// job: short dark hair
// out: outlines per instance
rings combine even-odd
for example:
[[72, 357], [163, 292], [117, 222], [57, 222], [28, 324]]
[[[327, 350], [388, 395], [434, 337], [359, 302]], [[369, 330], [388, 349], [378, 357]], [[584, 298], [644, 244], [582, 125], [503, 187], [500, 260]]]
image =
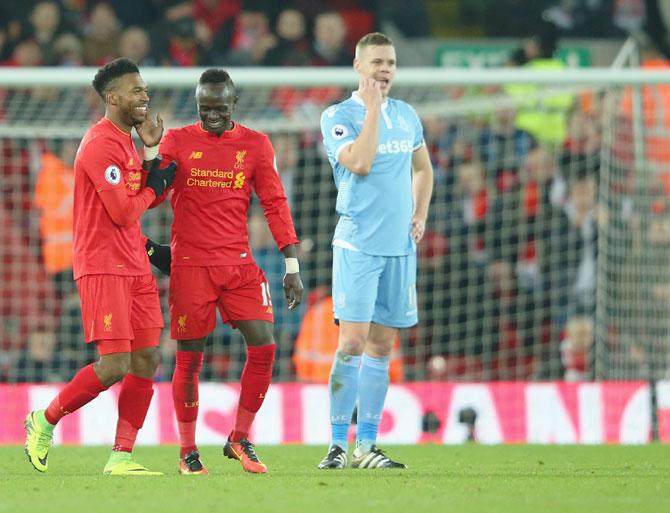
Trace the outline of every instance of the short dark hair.
[[233, 82], [228, 72], [222, 69], [210, 68], [203, 72], [200, 77], [198, 82], [200, 85], [207, 84], [229, 83], [230, 85], [234, 86]]
[[124, 75], [134, 73], [139, 73], [139, 69], [135, 62], [128, 58], [122, 57], [111, 61], [98, 70], [92, 82], [93, 87], [102, 99], [105, 100], [105, 94], [113, 85], [112, 83], [118, 78]]

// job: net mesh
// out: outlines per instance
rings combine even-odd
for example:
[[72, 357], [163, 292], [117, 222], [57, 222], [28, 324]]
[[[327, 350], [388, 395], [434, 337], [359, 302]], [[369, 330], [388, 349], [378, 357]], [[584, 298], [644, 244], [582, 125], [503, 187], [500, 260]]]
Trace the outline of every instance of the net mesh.
[[669, 113], [670, 89], [663, 85], [645, 85], [638, 89], [624, 88], [610, 90], [603, 101], [603, 133], [600, 201], [598, 291], [597, 298], [597, 348], [595, 359], [597, 376], [619, 379], [667, 379], [669, 374], [669, 332], [670, 282], [668, 252], [670, 245], [670, 220], [668, 207], [669, 179], [668, 171], [670, 134]]
[[[670, 301], [668, 196], [670, 180], [666, 173], [670, 95], [664, 86], [644, 86], [637, 95], [632, 89], [613, 85], [600, 87], [528, 85], [457, 86], [435, 83], [394, 87], [394, 96], [410, 102], [423, 119], [427, 144], [435, 170], [435, 190], [425, 239], [418, 245], [420, 325], [401, 334], [402, 373], [406, 379], [505, 380], [662, 378], [668, 373], [667, 311]], [[71, 220], [71, 166], [79, 139], [103, 111], [91, 87], [0, 87], [0, 139], [2, 274], [0, 305], [0, 381], [65, 381], [95, 356], [94, 348], [84, 346], [76, 287], [72, 282], [67, 225]], [[266, 82], [239, 87], [238, 121], [270, 134], [301, 243], [301, 271], [306, 290], [305, 302], [295, 313], [286, 311], [281, 285], [284, 263], [256, 206], [251, 212], [250, 229], [253, 252], [269, 280], [275, 305], [277, 350], [276, 380], [324, 380], [322, 376], [301, 374], [293, 349], [318, 337], [335, 337], [328, 309], [319, 309], [329, 294], [332, 257], [330, 243], [336, 220], [334, 209], [336, 192], [317, 126], [323, 108], [350, 95], [349, 88], [336, 86], [273, 87], [270, 73]], [[207, 348], [203, 380], [239, 380], [245, 353], [240, 333], [218, 323]], [[152, 90], [152, 109], [161, 113], [168, 127], [191, 123], [196, 118], [192, 87], [171, 86]], [[168, 242], [172, 211], [166, 203], [142, 216], [143, 231], [156, 242]], [[164, 330], [162, 378], [171, 377], [175, 345]], [[166, 302], [167, 278], [160, 276], [159, 287]]]

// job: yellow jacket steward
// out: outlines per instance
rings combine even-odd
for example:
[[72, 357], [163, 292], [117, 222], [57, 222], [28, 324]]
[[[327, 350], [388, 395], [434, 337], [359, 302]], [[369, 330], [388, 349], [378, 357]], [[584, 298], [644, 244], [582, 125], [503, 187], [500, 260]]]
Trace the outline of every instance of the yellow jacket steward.
[[43, 258], [46, 271], [52, 274], [67, 270], [72, 268], [73, 231], [73, 202], [74, 174], [72, 168], [68, 166], [55, 155], [46, 151], [42, 156], [42, 166], [37, 179], [34, 201], [37, 207], [41, 210], [40, 225]]
[[[505, 92], [514, 98], [517, 108], [516, 126], [520, 129], [526, 130], [541, 143], [555, 145], [560, 145], [565, 141], [567, 134], [568, 115], [573, 103], [573, 94], [558, 92], [549, 95], [546, 87], [540, 87], [535, 84], [510, 84], [505, 87]], [[564, 69], [565, 65], [562, 61], [555, 59], [534, 59], [524, 67], [540, 70], [557, 70]]]

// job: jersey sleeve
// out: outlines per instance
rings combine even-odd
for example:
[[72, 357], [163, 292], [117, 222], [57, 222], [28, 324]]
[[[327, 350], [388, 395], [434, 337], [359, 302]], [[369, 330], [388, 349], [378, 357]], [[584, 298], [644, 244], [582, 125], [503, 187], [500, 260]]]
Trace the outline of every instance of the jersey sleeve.
[[123, 159], [124, 151], [122, 146], [116, 141], [99, 137], [89, 143], [84, 150], [83, 161], [85, 173], [92, 182], [97, 192], [107, 191], [117, 189], [125, 189], [123, 174], [124, 163]]
[[413, 151], [415, 151], [425, 144], [423, 126], [420, 118], [418, 114], [414, 108], [408, 105], [408, 107], [412, 115], [412, 118], [415, 130], [414, 131], [415, 136], [413, 143]]
[[298, 243], [298, 241], [288, 203], [276, 166], [275, 154], [268, 136], [264, 136], [261, 142], [259, 162], [254, 174], [254, 188], [259, 199], [273, 237], [280, 250], [289, 245]]
[[107, 212], [114, 223], [120, 226], [127, 226], [135, 222], [155, 198], [154, 190], [144, 188], [136, 196], [128, 197], [123, 176], [123, 160], [124, 151], [122, 146], [115, 141], [103, 138], [98, 138], [87, 145], [82, 157], [83, 168], [86, 174], [93, 184]]
[[106, 210], [113, 222], [117, 225], [124, 227], [132, 225], [147, 209], [155, 198], [155, 194], [153, 190], [148, 188], [143, 188], [138, 195], [130, 197], [122, 190], [116, 189], [100, 191], [99, 196]]
[[355, 131], [353, 122], [346, 114], [342, 108], [335, 105], [325, 110], [321, 117], [321, 131], [324, 145], [328, 154], [332, 159], [337, 160], [340, 152], [355, 141], [358, 135]]
[[177, 147], [176, 134], [175, 130], [169, 129], [162, 138], [159, 146], [161, 155], [164, 161], [168, 163], [172, 161], [177, 159]]

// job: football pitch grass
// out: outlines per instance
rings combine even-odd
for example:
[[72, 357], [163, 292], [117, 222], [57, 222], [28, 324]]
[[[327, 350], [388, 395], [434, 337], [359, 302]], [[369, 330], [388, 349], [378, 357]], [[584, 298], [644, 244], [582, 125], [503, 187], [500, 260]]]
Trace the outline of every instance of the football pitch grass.
[[341, 513], [378, 511], [383, 513], [532, 512], [588, 513], [625, 512], [670, 512], [670, 446], [653, 444], [646, 446], [538, 446], [522, 445], [500, 446], [465, 445], [457, 446], [428, 445], [387, 447], [390, 456], [409, 465], [408, 470], [317, 470], [316, 465], [325, 452], [325, 447], [297, 446], [258, 446], [258, 453], [270, 469], [267, 475], [245, 474], [238, 463], [223, 457], [221, 447], [201, 447], [202, 458], [210, 472], [210, 476], [181, 476], [177, 474], [176, 447], [140, 447], [135, 450], [136, 459], [151, 469], [166, 472], [162, 477], [109, 477], [101, 474], [109, 452], [109, 448], [54, 447], [49, 455], [49, 473], [40, 474], [31, 467], [20, 446], [0, 446], [0, 512], [30, 512], [37, 513], [89, 511], [93, 513], [248, 512], [284, 513], [289, 512]]

